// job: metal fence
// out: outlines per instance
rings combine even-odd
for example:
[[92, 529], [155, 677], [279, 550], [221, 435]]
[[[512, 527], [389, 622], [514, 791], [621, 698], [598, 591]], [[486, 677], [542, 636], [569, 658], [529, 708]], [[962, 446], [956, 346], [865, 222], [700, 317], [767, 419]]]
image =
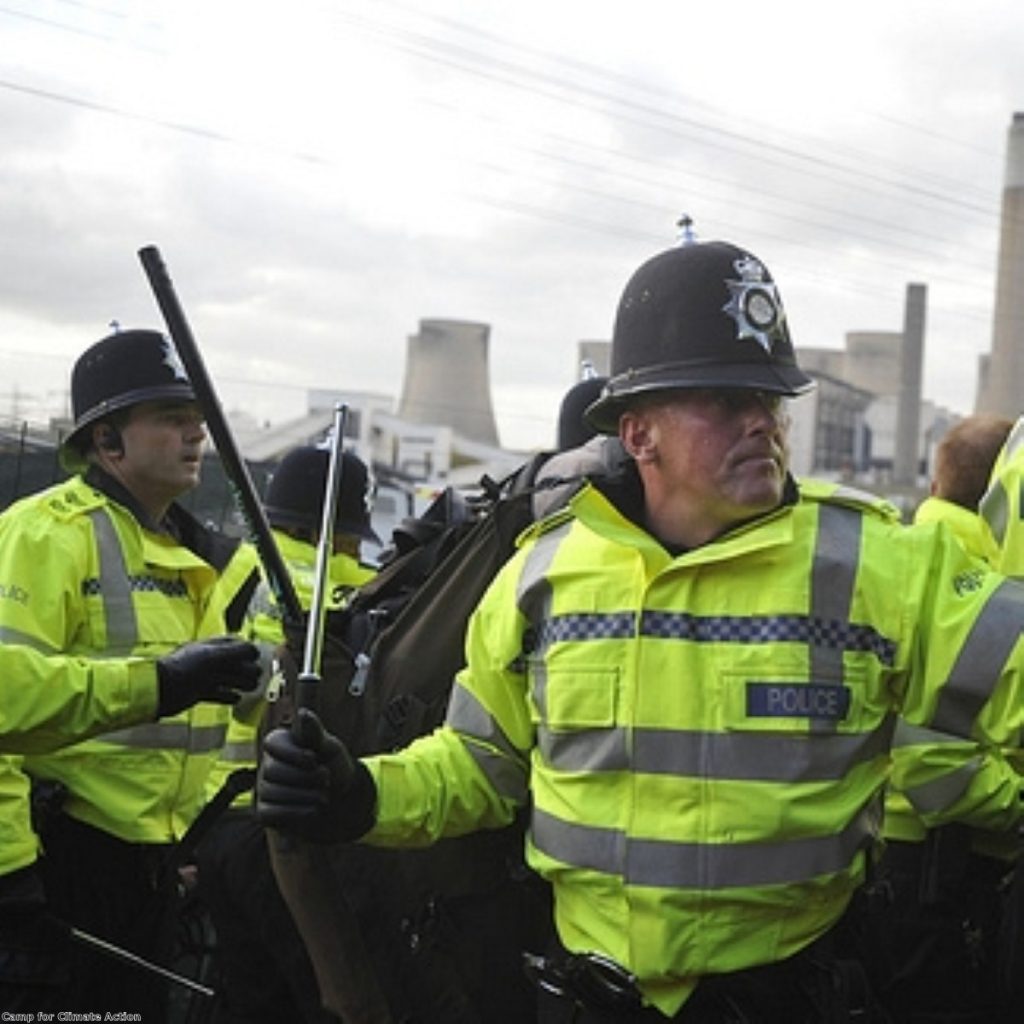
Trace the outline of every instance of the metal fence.
[[[27, 424], [22, 429], [0, 431], [0, 512], [19, 499], [67, 479], [67, 474], [59, 462], [57, 443], [51, 438], [40, 439]], [[216, 527], [233, 536], [243, 536], [244, 526], [222, 465], [214, 453], [204, 458], [200, 485], [180, 499], [180, 503], [201, 521]], [[248, 468], [258, 495], [263, 496], [274, 463], [248, 463]]]

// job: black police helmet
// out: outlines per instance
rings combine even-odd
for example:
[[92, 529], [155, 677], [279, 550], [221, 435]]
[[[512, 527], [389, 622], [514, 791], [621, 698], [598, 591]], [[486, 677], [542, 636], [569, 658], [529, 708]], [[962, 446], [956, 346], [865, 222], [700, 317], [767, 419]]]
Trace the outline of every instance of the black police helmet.
[[[265, 501], [265, 512], [271, 526], [279, 528], [297, 528], [316, 532], [321, 525], [326, 491], [330, 454], [327, 449], [309, 446], [292, 449], [281, 461], [268, 484]], [[365, 463], [355, 453], [343, 452], [340, 470], [340, 488], [334, 526], [335, 532], [359, 536], [379, 544], [380, 539], [371, 526], [372, 483]]]
[[603, 376], [593, 376], [579, 381], [568, 390], [562, 400], [559, 413], [557, 439], [557, 447], [559, 451], [564, 451], [584, 445], [597, 432], [584, 418], [585, 411], [599, 396], [608, 379]]
[[815, 385], [797, 366], [781, 297], [767, 268], [751, 253], [727, 242], [686, 244], [666, 251], [645, 262], [628, 281], [618, 306], [611, 347], [611, 376], [600, 397], [586, 411], [586, 418], [599, 432], [616, 434], [620, 414], [637, 394], [673, 389], [702, 388], [752, 389], [789, 396], [801, 395]]
[[87, 445], [88, 428], [111, 413], [145, 401], [164, 400], [195, 401], [195, 395], [174, 347], [164, 335], [155, 330], [129, 329], [112, 334], [95, 343], [80, 356], [73, 367], [71, 379], [71, 395], [74, 427], [64, 440], [61, 451], [62, 460], [70, 469], [80, 462]]

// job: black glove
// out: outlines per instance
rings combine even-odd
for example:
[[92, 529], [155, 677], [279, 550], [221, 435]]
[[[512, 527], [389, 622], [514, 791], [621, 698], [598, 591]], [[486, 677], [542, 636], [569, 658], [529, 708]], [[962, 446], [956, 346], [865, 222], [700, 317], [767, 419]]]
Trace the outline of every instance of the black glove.
[[239, 639], [224, 636], [186, 643], [157, 660], [158, 698], [157, 718], [173, 715], [201, 701], [232, 704], [239, 700], [242, 691], [252, 691], [259, 685], [261, 670], [258, 648], [253, 644]]
[[256, 786], [256, 809], [262, 824], [316, 843], [335, 843], [360, 838], [375, 822], [376, 788], [369, 772], [361, 762], [354, 759], [339, 739], [325, 730], [318, 716], [308, 708], [299, 708], [293, 729], [278, 728], [270, 732], [263, 741], [263, 753]]

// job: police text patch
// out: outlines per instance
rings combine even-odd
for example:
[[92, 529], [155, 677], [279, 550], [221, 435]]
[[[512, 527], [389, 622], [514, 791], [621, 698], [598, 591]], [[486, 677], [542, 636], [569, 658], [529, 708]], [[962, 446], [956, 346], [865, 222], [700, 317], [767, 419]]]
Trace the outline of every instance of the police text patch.
[[751, 718], [802, 718], [840, 721], [847, 715], [850, 705], [851, 695], [848, 687], [832, 684], [747, 682], [746, 687], [746, 713]]

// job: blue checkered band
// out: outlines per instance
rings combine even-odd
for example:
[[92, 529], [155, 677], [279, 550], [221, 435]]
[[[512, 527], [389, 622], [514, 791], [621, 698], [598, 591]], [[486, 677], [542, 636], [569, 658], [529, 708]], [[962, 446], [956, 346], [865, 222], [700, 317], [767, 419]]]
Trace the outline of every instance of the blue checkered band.
[[546, 647], [557, 642], [627, 638], [633, 636], [635, 631], [635, 615], [627, 612], [610, 614], [592, 613], [585, 613], [557, 616], [541, 623], [537, 631], [537, 646]]
[[[128, 580], [129, 586], [132, 591], [145, 592], [159, 592], [169, 597], [180, 598], [188, 596], [188, 589], [186, 583], [180, 579], [174, 580], [159, 579], [149, 576], [131, 576]], [[82, 581], [81, 588], [82, 594], [87, 597], [100, 595], [102, 591], [101, 582], [96, 578], [89, 578]]]
[[896, 644], [876, 631], [873, 627], [811, 616], [792, 615], [749, 617], [719, 616], [699, 617], [684, 613], [648, 611], [642, 615], [641, 633], [648, 636], [685, 639], [704, 642], [764, 643], [769, 642], [793, 642], [849, 651], [872, 652], [883, 664], [892, 665], [895, 658]]
[[[695, 616], [691, 614], [660, 611], [644, 611], [640, 618], [639, 635], [664, 639], [749, 644], [776, 642], [800, 643], [846, 651], [872, 652], [884, 665], [893, 665], [895, 658], [896, 644], [876, 631], [873, 627], [811, 616], [791, 615], [746, 617], [736, 616]], [[558, 616], [541, 624], [537, 632], [540, 647], [545, 647], [556, 642], [627, 638], [637, 634], [634, 614], [621, 612], [606, 614], [593, 613]]]

